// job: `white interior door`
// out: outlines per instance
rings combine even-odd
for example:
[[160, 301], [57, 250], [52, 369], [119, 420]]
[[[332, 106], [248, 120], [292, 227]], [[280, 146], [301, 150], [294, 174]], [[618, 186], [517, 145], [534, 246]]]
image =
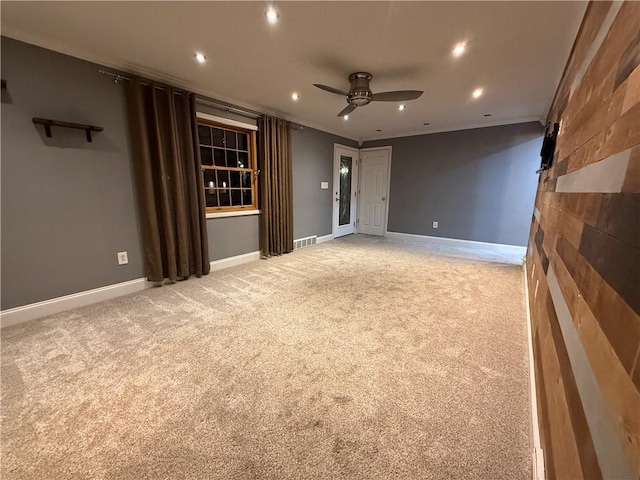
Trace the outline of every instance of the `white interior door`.
[[388, 198], [391, 152], [390, 146], [372, 149], [362, 149], [360, 156], [359, 174], [360, 178], [358, 200], [358, 233], [383, 236], [385, 234], [388, 211]]
[[358, 167], [357, 162], [359, 151], [356, 149], [336, 144], [334, 144], [333, 214], [333, 234], [334, 238], [353, 233], [355, 232], [355, 227], [357, 210], [356, 205], [356, 196], [358, 173]]

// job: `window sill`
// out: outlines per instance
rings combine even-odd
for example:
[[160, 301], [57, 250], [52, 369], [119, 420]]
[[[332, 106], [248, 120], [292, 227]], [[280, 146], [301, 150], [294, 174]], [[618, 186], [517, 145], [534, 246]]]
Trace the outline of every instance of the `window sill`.
[[257, 215], [261, 213], [261, 210], [242, 210], [238, 211], [225, 212], [213, 213], [207, 213], [206, 216], [207, 219], [218, 218], [231, 217], [242, 216]]

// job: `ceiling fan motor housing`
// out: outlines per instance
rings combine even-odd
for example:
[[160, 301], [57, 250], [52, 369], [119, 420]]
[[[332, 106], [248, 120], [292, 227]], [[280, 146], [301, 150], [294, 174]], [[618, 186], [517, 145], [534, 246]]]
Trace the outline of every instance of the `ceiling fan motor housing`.
[[366, 105], [372, 101], [373, 95], [369, 85], [372, 75], [366, 72], [357, 72], [350, 75], [349, 76], [350, 87], [347, 98], [349, 104], [360, 106]]

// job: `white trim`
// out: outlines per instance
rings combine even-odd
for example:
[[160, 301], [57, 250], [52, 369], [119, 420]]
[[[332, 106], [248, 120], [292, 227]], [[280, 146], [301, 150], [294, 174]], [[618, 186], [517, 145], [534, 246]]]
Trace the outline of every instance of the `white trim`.
[[[390, 197], [390, 184], [392, 164], [392, 146], [384, 146], [364, 148], [360, 149], [360, 153], [367, 151], [384, 150], [388, 150], [389, 154], [389, 159], [387, 175], [386, 197], [385, 214], [385, 218], [383, 232], [382, 236], [386, 236], [387, 232], [389, 211]], [[360, 179], [358, 179], [358, 194], [360, 191]], [[358, 211], [358, 217], [360, 212]], [[356, 222], [356, 227], [358, 225]]]
[[250, 262], [260, 259], [260, 252], [258, 251], [248, 253], [226, 258], [213, 261], [210, 262], [211, 271], [216, 271]]
[[255, 215], [259, 215], [261, 212], [261, 210], [242, 210], [238, 211], [227, 212], [211, 213], [207, 213], [205, 218], [209, 219], [229, 217], [246, 216]]
[[283, 118], [298, 124], [354, 141], [359, 140], [342, 132], [311, 123], [288, 113], [263, 106], [249, 103], [223, 95], [208, 88], [204, 88], [198, 84], [138, 65], [133, 65], [115, 58], [95, 54], [95, 52], [89, 52], [84, 49], [46, 39], [32, 32], [28, 32], [13, 28], [2, 26], [2, 35], [11, 38], [99, 65], [114, 69], [120, 72], [137, 75], [193, 92], [199, 95], [228, 103], [238, 107], [253, 110], [257, 112]]
[[532, 447], [532, 480], [545, 480], [544, 452], [541, 446], [539, 427], [537, 400], [537, 391], [535, 375], [535, 369], [533, 347], [533, 334], [530, 310], [528, 278], [526, 261], [523, 265], [525, 304], [527, 327], [527, 338], [529, 369], [529, 384], [530, 388], [529, 395], [530, 402]]
[[324, 243], [330, 241], [334, 239], [334, 238], [333, 234], [330, 234], [326, 235], [317, 237], [316, 242], [316, 244]]
[[516, 124], [532, 122], [536, 121], [544, 125], [544, 124], [540, 116], [533, 116], [517, 119], [507, 120], [490, 122], [486, 122], [469, 124], [457, 127], [448, 127], [437, 129], [429, 129], [427, 132], [426, 129], [414, 131], [409, 133], [399, 134], [391, 136], [376, 136], [364, 137], [363, 141], [391, 140], [397, 138], [426, 135], [464, 130], [499, 126]]
[[348, 146], [338, 143], [334, 143], [333, 155], [332, 182], [332, 191], [335, 193], [331, 195], [332, 209], [332, 235], [336, 239], [336, 232], [339, 227], [345, 229], [346, 225], [338, 226], [339, 218], [339, 202], [335, 203], [334, 195], [336, 195], [336, 189], [339, 189], [339, 176], [338, 165], [339, 167], [338, 148], [352, 152], [355, 163], [352, 167], [352, 178], [351, 185], [352, 189], [351, 196], [351, 200], [353, 224], [353, 233], [357, 233], [357, 228], [356, 224], [358, 207], [358, 199], [356, 194], [358, 186], [358, 166], [360, 149]]
[[526, 254], [527, 247], [521, 246], [494, 243], [474, 241], [442, 237], [438, 237], [423, 235], [387, 231], [385, 235], [389, 238], [402, 239], [410, 239], [408, 238], [418, 239], [430, 243], [453, 246], [471, 246], [475, 248], [483, 248], [500, 253], [506, 253], [511, 254], [516, 253], [524, 255]]
[[201, 119], [213, 121], [222, 124], [230, 126], [238, 127], [249, 130], [258, 131], [258, 126], [238, 121], [201, 112], [197, 112], [196, 117]]
[[137, 279], [68, 295], [26, 305], [10, 309], [0, 312], [0, 324], [2, 328], [58, 313], [71, 309], [81, 307], [128, 294], [137, 292], [153, 286], [153, 282], [149, 282], [144, 278]]

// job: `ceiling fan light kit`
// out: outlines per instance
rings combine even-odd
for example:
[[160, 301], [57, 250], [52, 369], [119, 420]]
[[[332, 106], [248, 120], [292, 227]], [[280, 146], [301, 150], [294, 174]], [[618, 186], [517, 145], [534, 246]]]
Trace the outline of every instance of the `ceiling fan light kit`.
[[383, 101], [394, 102], [414, 100], [420, 97], [424, 91], [412, 90], [383, 92], [375, 94], [370, 89], [371, 74], [367, 72], [355, 72], [348, 76], [350, 87], [348, 92], [332, 87], [320, 84], [313, 84], [317, 87], [328, 92], [345, 96], [348, 104], [338, 115], [339, 118], [349, 114], [358, 107], [366, 105], [373, 101]]

